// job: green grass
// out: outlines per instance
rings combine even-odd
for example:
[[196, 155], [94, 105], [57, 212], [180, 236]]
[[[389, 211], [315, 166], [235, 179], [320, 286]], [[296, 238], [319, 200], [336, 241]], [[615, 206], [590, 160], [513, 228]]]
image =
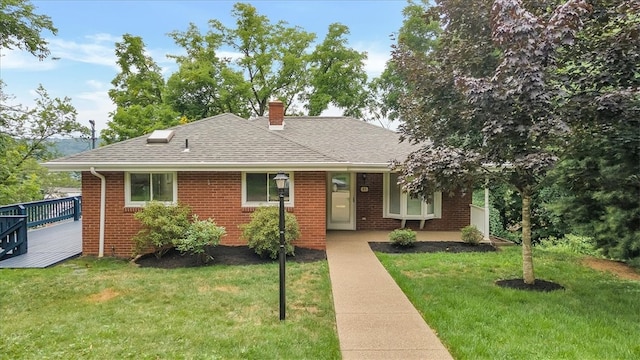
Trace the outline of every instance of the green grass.
[[437, 254], [410, 254], [396, 255], [377, 253], [379, 258], [431, 327], [436, 331], [455, 359], [640, 359], [640, 282], [619, 279], [613, 275], [593, 270], [581, 265], [581, 256], [537, 250], [534, 255], [534, 264], [537, 278], [560, 283], [566, 290], [544, 293], [500, 288], [493, 283], [499, 279], [522, 278], [520, 247], [509, 247], [497, 253]]
[[339, 359], [340, 355], [328, 269], [326, 261], [305, 264], [287, 263], [287, 320], [279, 321], [278, 265], [222, 266], [167, 270], [135, 267], [127, 262], [107, 259], [76, 259], [49, 269], [0, 269], [0, 359]]

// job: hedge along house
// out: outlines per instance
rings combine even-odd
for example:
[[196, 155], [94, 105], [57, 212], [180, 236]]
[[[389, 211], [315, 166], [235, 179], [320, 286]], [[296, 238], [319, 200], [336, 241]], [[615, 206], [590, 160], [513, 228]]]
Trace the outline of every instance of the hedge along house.
[[54, 171], [81, 171], [83, 203], [83, 255], [129, 257], [132, 252], [132, 238], [141, 227], [133, 215], [151, 200], [188, 205], [200, 218], [212, 218], [228, 232], [221, 242], [225, 245], [244, 245], [238, 225], [250, 221], [250, 214], [258, 207], [278, 204], [277, 190], [272, 179], [278, 171], [284, 171], [290, 178], [285, 197], [286, 210], [296, 215], [301, 229], [301, 238], [294, 242], [296, 246], [324, 250], [327, 230], [390, 230], [406, 226], [421, 230], [456, 231], [470, 223], [470, 196], [450, 197], [435, 193], [431, 203], [409, 197], [397, 185], [397, 175], [388, 169], [392, 159], [404, 160], [416, 147], [407, 143], [400, 143], [397, 133], [356, 119], [344, 117], [285, 117], [282, 102], [269, 103], [269, 116], [247, 120], [231, 114], [219, 115], [78, 154], [51, 161], [43, 165]]

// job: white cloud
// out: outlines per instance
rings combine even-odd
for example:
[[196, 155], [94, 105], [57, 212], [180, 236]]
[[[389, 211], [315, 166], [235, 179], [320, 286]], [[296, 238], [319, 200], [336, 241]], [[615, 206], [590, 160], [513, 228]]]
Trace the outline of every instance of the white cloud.
[[49, 43], [50, 56], [41, 61], [26, 51], [18, 50], [2, 49], [0, 52], [0, 65], [2, 69], [28, 70], [30, 71], [47, 71], [56, 69], [58, 67], [57, 62], [61, 60], [66, 61], [73, 61], [112, 67], [116, 68], [116, 60], [114, 52], [116, 37], [108, 34], [95, 34], [86, 36], [87, 42], [82, 42], [70, 41], [56, 38], [50, 39], [46, 39]]
[[111, 84], [106, 84], [106, 83], [95, 80], [89, 80], [85, 82], [92, 88], [98, 90], [102, 90], [106, 92], [106, 89], [108, 89], [110, 85]]
[[9, 69], [37, 71], [46, 71], [54, 69], [57, 66], [56, 61], [49, 58], [42, 61], [38, 60], [36, 57], [25, 51], [5, 49], [0, 49], [0, 69], [8, 70]]
[[105, 33], [97, 33], [99, 34], [94, 34], [85, 36], [86, 38], [91, 40], [95, 43], [102, 43], [106, 42], [111, 44], [111, 46], [115, 46], [115, 43], [122, 40], [123, 39], [119, 36], [115, 36], [111, 34]]
[[108, 44], [101, 40], [96, 42], [85, 43], [81, 43], [59, 39], [54, 39], [50, 41], [50, 48], [52, 57], [57, 57], [63, 60], [73, 61], [104, 66], [116, 68], [116, 60], [113, 43], [108, 43]]

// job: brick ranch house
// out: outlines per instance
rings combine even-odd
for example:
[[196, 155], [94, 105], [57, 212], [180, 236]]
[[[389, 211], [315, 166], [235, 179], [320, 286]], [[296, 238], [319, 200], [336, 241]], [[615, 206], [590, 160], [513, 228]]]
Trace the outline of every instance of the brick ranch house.
[[405, 226], [426, 231], [456, 231], [469, 224], [471, 196], [448, 197], [436, 192], [431, 203], [409, 197], [397, 184], [397, 174], [389, 172], [389, 162], [393, 159], [403, 160], [416, 146], [400, 142], [397, 133], [356, 119], [344, 117], [285, 117], [282, 102], [269, 103], [269, 116], [247, 120], [231, 114], [222, 114], [49, 162], [43, 165], [54, 171], [80, 171], [82, 180], [83, 212], [83, 255], [130, 257], [132, 252], [132, 238], [141, 227], [133, 215], [150, 200], [186, 204], [201, 218], [212, 218], [228, 232], [221, 242], [225, 245], [244, 245], [238, 225], [249, 221], [251, 213], [259, 206], [278, 204], [277, 190], [272, 179], [278, 171], [285, 171], [290, 179], [285, 201], [287, 210], [297, 216], [302, 236], [295, 242], [295, 246], [319, 249], [325, 248], [327, 230], [391, 230]]

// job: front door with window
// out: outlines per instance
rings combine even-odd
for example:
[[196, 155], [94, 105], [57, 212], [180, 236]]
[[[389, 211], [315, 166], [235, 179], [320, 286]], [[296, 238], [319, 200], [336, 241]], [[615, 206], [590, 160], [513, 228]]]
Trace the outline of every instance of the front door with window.
[[355, 230], [355, 178], [355, 173], [329, 173], [327, 187], [328, 191], [327, 206], [327, 229], [338, 230]]

